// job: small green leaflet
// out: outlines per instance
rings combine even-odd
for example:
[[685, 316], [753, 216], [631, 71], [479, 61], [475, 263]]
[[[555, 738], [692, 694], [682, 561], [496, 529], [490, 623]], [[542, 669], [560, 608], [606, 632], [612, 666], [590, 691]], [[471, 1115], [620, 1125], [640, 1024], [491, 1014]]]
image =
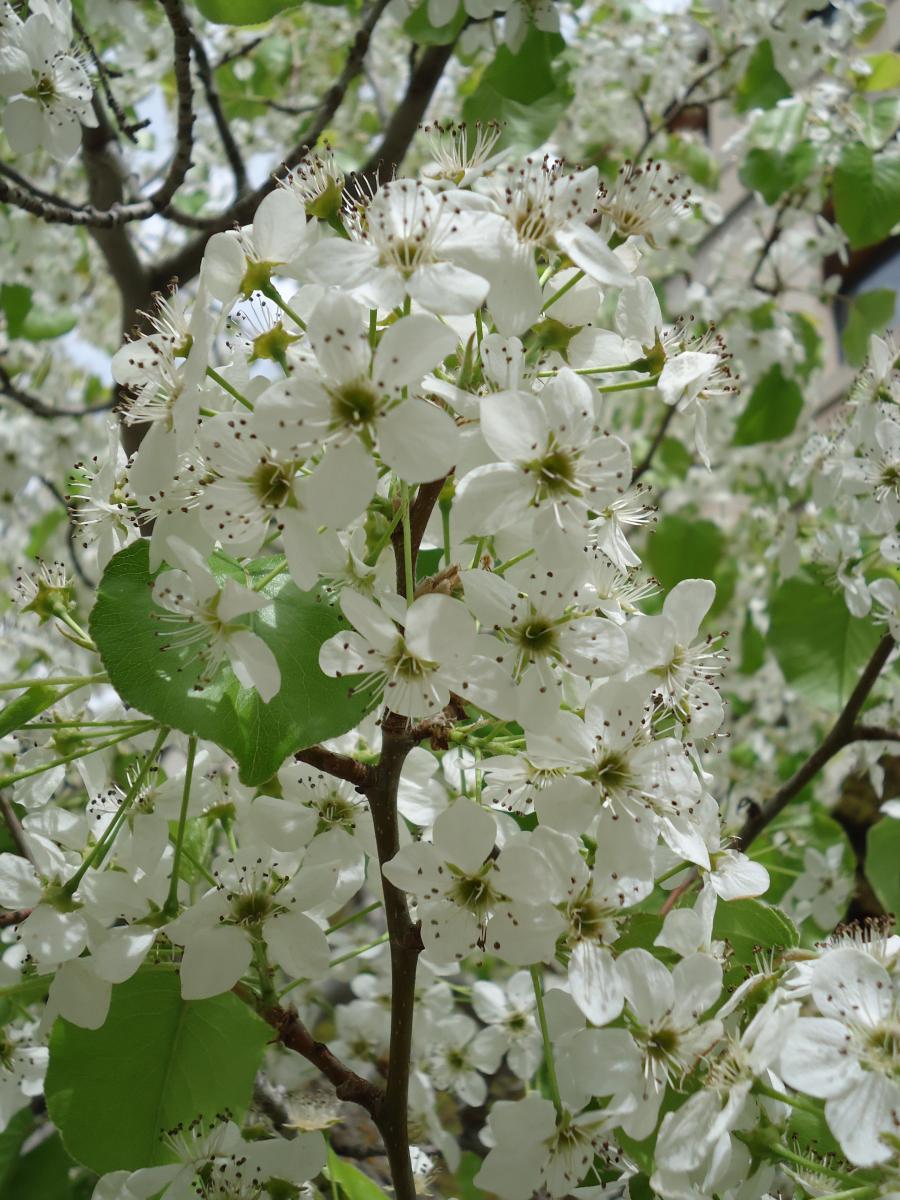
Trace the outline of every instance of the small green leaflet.
[[[267, 781], [293, 752], [352, 729], [366, 713], [366, 698], [350, 695], [355, 680], [327, 678], [317, 665], [321, 643], [348, 626], [320, 592], [300, 592], [284, 573], [262, 588], [273, 604], [248, 618], [248, 626], [270, 646], [281, 670], [282, 690], [266, 705], [254, 690], [241, 687], [227, 662], [221, 666], [211, 684], [200, 691], [193, 690], [203, 666], [191, 658], [192, 648], [160, 649], [163, 626], [154, 614], [160, 612], [152, 599], [148, 544], [139, 540], [112, 558], [100, 583], [89, 627], [111, 682], [125, 702], [166, 725], [215, 742], [232, 755], [240, 767], [240, 779], [251, 787]], [[215, 558], [210, 565], [220, 578], [241, 570]], [[258, 578], [271, 566], [271, 561], [252, 564]]]
[[30, 688], [21, 696], [0, 709], [0, 737], [4, 737], [8, 734], [22, 727], [53, 704], [61, 693], [58, 689], [47, 685], [39, 685]]
[[733, 440], [734, 445], [742, 446], [781, 440], [789, 435], [793, 430], [803, 406], [803, 394], [797, 383], [783, 374], [781, 366], [777, 363], [763, 375], [754, 388], [744, 410], [739, 417]]
[[884, 816], [868, 830], [865, 864], [865, 874], [886, 911], [900, 914], [900, 819]]
[[196, 0], [198, 9], [207, 20], [217, 24], [240, 26], [259, 24], [266, 22], [283, 11], [297, 6], [300, 0]]
[[199, 1117], [210, 1120], [227, 1109], [238, 1122], [250, 1100], [255, 1075], [272, 1030], [232, 993], [196, 1001], [182, 1001], [178, 973], [166, 967], [145, 967], [127, 982], [114, 987], [109, 1013], [101, 1029], [86, 1030], [59, 1018], [53, 1026], [45, 1091], [50, 1115], [70, 1155], [98, 1173], [156, 1165], [175, 1160], [161, 1139], [165, 1131]]
[[771, 109], [781, 100], [791, 96], [791, 89], [784, 78], [776, 68], [772, 46], [769, 40], [760, 41], [750, 58], [744, 75], [737, 85], [735, 103], [735, 109], [739, 112], [745, 112], [755, 108]]
[[879, 630], [869, 622], [851, 616], [841, 595], [807, 574], [786, 580], [777, 589], [770, 600], [770, 625], [767, 640], [787, 681], [810, 700], [829, 710], [836, 711], [846, 702], [864, 665], [871, 656], [880, 638]]
[[836, 220], [848, 236], [852, 248], [856, 249], [885, 240], [900, 219], [900, 154], [883, 152], [876, 155], [863, 143], [854, 143], [845, 147], [835, 170], [832, 189]]
[[715, 939], [726, 940], [733, 948], [736, 959], [743, 963], [751, 963], [757, 948], [771, 948], [780, 949], [796, 947], [800, 941], [798, 930], [791, 920], [777, 908], [755, 899], [739, 899], [718, 904], [714, 918], [713, 935]]
[[327, 1171], [332, 1182], [338, 1185], [346, 1200], [388, 1200], [386, 1193], [372, 1180], [353, 1165], [338, 1157], [329, 1146], [328, 1150]]
[[893, 289], [885, 288], [866, 292], [850, 301], [849, 315], [841, 339], [844, 352], [849, 363], [855, 367], [861, 367], [868, 355], [869, 337], [873, 334], [880, 334], [893, 325], [896, 302], [896, 294]]

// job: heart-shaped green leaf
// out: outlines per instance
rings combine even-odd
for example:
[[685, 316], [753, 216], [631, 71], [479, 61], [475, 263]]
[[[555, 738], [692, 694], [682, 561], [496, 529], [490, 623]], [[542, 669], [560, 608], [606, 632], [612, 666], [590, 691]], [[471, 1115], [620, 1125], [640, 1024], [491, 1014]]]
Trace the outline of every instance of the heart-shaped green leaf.
[[[161, 609], [153, 602], [148, 543], [139, 540], [113, 557], [103, 574], [89, 627], [111, 682], [126, 703], [166, 725], [217, 743], [236, 759], [242, 782], [255, 787], [269, 779], [291, 753], [345, 732], [359, 722], [366, 710], [366, 698], [351, 694], [353, 680], [327, 678], [317, 665], [321, 643], [346, 627], [338, 609], [320, 591], [300, 592], [285, 573], [269, 581], [261, 590], [273, 603], [246, 619], [248, 627], [264, 640], [275, 656], [281, 672], [282, 688], [267, 705], [254, 689], [242, 688], [226, 661], [209, 684], [198, 691], [195, 686], [203, 670], [192, 646], [161, 646]], [[210, 563], [215, 575], [241, 574], [241, 568], [217, 557]], [[250, 586], [272, 563], [256, 564], [245, 581]]]

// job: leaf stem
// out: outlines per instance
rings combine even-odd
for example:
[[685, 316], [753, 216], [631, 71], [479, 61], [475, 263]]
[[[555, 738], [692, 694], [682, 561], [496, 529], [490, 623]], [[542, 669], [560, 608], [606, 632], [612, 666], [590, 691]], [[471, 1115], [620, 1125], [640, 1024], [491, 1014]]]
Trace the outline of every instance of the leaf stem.
[[179, 878], [180, 862], [182, 854], [189, 805], [193, 771], [197, 745], [197, 737], [189, 737], [182, 800], [174, 850], [169, 891], [163, 910], [166, 915], [175, 916], [178, 911], [178, 899], [177, 895]]
[[578, 270], [572, 277], [555, 292], [551, 295], [543, 305], [543, 309], [545, 312], [563, 296], [581, 281], [585, 276], [584, 271]]
[[65, 685], [71, 684], [82, 686], [95, 682], [107, 681], [106, 671], [98, 673], [84, 676], [53, 676], [34, 678], [0, 683], [0, 691], [27, 690], [35, 686]]
[[149, 721], [142, 727], [126, 729], [107, 740], [37, 766], [11, 775], [0, 777], [0, 788], [9, 786], [24, 779], [34, 776], [110, 747], [127, 738], [140, 733], [146, 732], [156, 727], [156, 722]]
[[549, 1032], [543, 997], [543, 983], [539, 964], [531, 967], [531, 974], [539, 1026], [543, 1042], [544, 1056], [551, 1096], [558, 1118], [562, 1118], [563, 1112], [555, 1066], [552, 1043]]
[[307, 328], [306, 324], [302, 318], [286, 303], [278, 290], [270, 280], [265, 286], [260, 289], [262, 293], [274, 302], [301, 330], [305, 332]]
[[248, 399], [228, 382], [220, 373], [210, 366], [207, 366], [206, 375], [211, 379], [243, 406], [252, 412], [254, 407]]
[[141, 788], [152, 765], [170, 732], [169, 727], [162, 727], [150, 752], [145, 758], [139, 771], [124, 797], [117, 813], [91, 851], [76, 872], [62, 887], [63, 894], [71, 897], [74, 893], [88, 869], [95, 865], [99, 866], [116, 837], [129, 812], [131, 807]]

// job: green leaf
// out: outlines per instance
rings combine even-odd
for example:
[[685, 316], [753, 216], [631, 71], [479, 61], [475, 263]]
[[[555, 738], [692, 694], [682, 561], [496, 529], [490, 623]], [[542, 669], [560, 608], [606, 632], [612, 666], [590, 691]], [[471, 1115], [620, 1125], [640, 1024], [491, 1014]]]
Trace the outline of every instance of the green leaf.
[[206, 19], [214, 23], [237, 26], [260, 24], [268, 21], [283, 11], [297, 6], [300, 0], [196, 0], [198, 9]]
[[502, 45], [483, 73], [474, 92], [465, 100], [462, 117], [468, 123], [498, 121], [504, 126], [499, 146], [527, 144], [530, 148], [550, 136], [571, 96], [564, 67], [558, 67], [553, 60], [566, 45], [560, 35], [542, 32], [532, 25], [517, 55]]
[[837, 222], [847, 235], [852, 247], [856, 249], [882, 241], [887, 237], [900, 219], [900, 155], [883, 153], [876, 156], [864, 143], [858, 142], [845, 147], [835, 170], [832, 189]]
[[659, 460], [667, 470], [680, 479], [684, 479], [694, 462], [694, 457], [679, 439], [672, 437], [665, 437], [662, 442], [659, 451]]
[[675, 514], [668, 514], [662, 518], [648, 542], [647, 561], [652, 571], [667, 591], [685, 578], [712, 578], [724, 550], [724, 536], [718, 526], [709, 520], [697, 519]]
[[7, 317], [7, 333], [10, 338], [17, 338], [21, 336], [23, 325], [32, 304], [32, 292], [28, 287], [22, 284], [3, 284], [0, 288], [0, 306]]
[[866, 56], [864, 60], [870, 68], [870, 74], [858, 76], [857, 87], [864, 92], [871, 92], [890, 91], [900, 86], [900, 55], [894, 51], [889, 51]]
[[10, 1192], [8, 1186], [16, 1170], [23, 1143], [33, 1130], [35, 1123], [35, 1118], [28, 1103], [14, 1114], [0, 1135], [0, 1200], [9, 1200], [15, 1194]]
[[412, 12], [403, 25], [404, 32], [418, 45], [440, 45], [454, 42], [462, 29], [466, 21], [466, 12], [463, 5], [459, 4], [453, 19], [444, 26], [437, 27], [432, 25], [428, 18], [428, 0], [424, 0]]
[[805, 139], [784, 153], [774, 150], [766, 150], [756, 147], [750, 150], [739, 172], [741, 180], [747, 187], [760, 193], [768, 204], [774, 204], [784, 193], [797, 187], [806, 179], [817, 163], [818, 153], [814, 143]]
[[803, 363], [795, 367], [800, 380], [807, 381], [815, 370], [822, 365], [822, 357], [823, 340], [813, 319], [801, 312], [792, 312], [789, 316], [795, 337], [798, 343], [803, 349], [804, 355]]
[[[240, 768], [241, 781], [257, 786], [272, 776], [289, 754], [354, 727], [366, 712], [366, 698], [350, 695], [354, 680], [325, 677], [317, 664], [321, 643], [348, 626], [320, 592], [299, 592], [285, 572], [262, 589], [274, 603], [248, 619], [248, 626], [270, 646], [281, 669], [282, 690], [266, 705], [255, 690], [241, 687], [227, 662], [222, 664], [210, 685], [198, 692], [192, 689], [203, 669], [189, 646], [161, 649], [159, 636], [163, 628], [155, 614], [161, 612], [152, 600], [147, 543], [142, 539], [114, 556], [103, 573], [89, 627], [113, 686], [128, 704], [167, 725], [217, 743], [234, 757]], [[212, 568], [220, 577], [241, 570], [214, 558]], [[263, 573], [270, 563], [254, 564], [254, 572]]]
[[865, 864], [865, 874], [886, 911], [900, 914], [900, 819], [884, 816], [868, 830]]
[[66, 509], [60, 506], [49, 510], [45, 513], [31, 526], [29, 539], [25, 553], [32, 558], [39, 557], [47, 542], [54, 532], [66, 519]]
[[878, 150], [890, 139], [900, 119], [900, 96], [895, 94], [872, 100], [860, 95], [852, 96], [851, 105], [859, 135], [866, 146], [873, 150]]
[[767, 39], [758, 44], [749, 61], [744, 75], [737, 85], [734, 107], [739, 112], [745, 112], [755, 108], [772, 109], [779, 100], [792, 96], [791, 88], [775, 66], [772, 45]]
[[841, 595], [810, 576], [805, 575], [786, 580], [778, 588], [770, 600], [770, 625], [767, 640], [788, 683], [821, 707], [834, 711], [842, 707], [879, 640], [879, 630], [868, 622], [851, 616]]
[[773, 150], [783, 154], [790, 150], [802, 136], [809, 107], [802, 101], [794, 97], [790, 103], [780, 104], [774, 108], [758, 114], [752, 124], [750, 132], [750, 141], [753, 146], [767, 150]]
[[474, 1182], [475, 1177], [483, 1164], [483, 1159], [473, 1152], [467, 1150], [462, 1153], [459, 1165], [454, 1174], [454, 1181], [453, 1194], [459, 1196], [459, 1200], [484, 1200], [485, 1194]]
[[718, 904], [713, 924], [713, 938], [728, 941], [734, 950], [735, 958], [742, 963], [749, 963], [753, 961], [755, 951], [759, 948], [783, 948], [796, 947], [800, 941], [798, 930], [791, 920], [779, 910], [757, 899], [740, 899]]
[[793, 430], [803, 406], [803, 393], [795, 381], [784, 376], [780, 364], [775, 363], [758, 381], [738, 421], [733, 441], [734, 445], [742, 446], [781, 440], [789, 435]]
[[49, 708], [56, 700], [60, 694], [59, 689], [46, 685], [38, 685], [28, 689], [23, 695], [12, 701], [0, 710], [0, 738], [21, 728], [37, 715]]
[[765, 639], [753, 621], [748, 610], [745, 616], [741, 634], [740, 649], [740, 663], [738, 669], [741, 674], [752, 675], [762, 666], [765, 659]]
[[232, 993], [196, 1001], [182, 1001], [178, 973], [165, 967], [146, 967], [125, 983], [114, 987], [108, 1016], [101, 1029], [87, 1030], [59, 1018], [53, 1026], [45, 1091], [49, 1113], [71, 1156], [98, 1173], [156, 1165], [174, 1160], [161, 1135], [175, 1126], [199, 1118], [210, 1121], [226, 1109], [239, 1122], [249, 1102], [255, 1076], [272, 1030]]
[[896, 292], [892, 289], [876, 289], [856, 297], [850, 302], [848, 318], [841, 339], [846, 358], [851, 365], [858, 367], [864, 363], [868, 355], [869, 339], [873, 333], [881, 333], [892, 325], [896, 306]]
[[718, 185], [719, 167], [717, 160], [704, 142], [675, 134], [670, 137], [665, 156], [667, 161], [682, 168], [684, 172], [702, 186], [713, 189]]
[[0, 1200], [20, 1200], [33, 1198], [41, 1200], [73, 1200], [73, 1183], [68, 1175], [74, 1164], [65, 1150], [59, 1135], [54, 1134], [39, 1143], [18, 1159], [0, 1191]]
[[52, 311], [32, 306], [23, 321], [20, 336], [34, 342], [55, 339], [67, 333], [77, 325], [77, 315], [72, 309], [64, 308]]
[[353, 1165], [337, 1156], [329, 1146], [328, 1151], [327, 1170], [331, 1180], [337, 1184], [343, 1192], [347, 1200], [388, 1200], [386, 1193], [372, 1180]]
[[864, 0], [858, 7], [858, 11], [866, 18], [866, 23], [857, 40], [862, 44], [866, 44], [874, 38], [881, 28], [886, 18], [886, 6], [878, 0]]

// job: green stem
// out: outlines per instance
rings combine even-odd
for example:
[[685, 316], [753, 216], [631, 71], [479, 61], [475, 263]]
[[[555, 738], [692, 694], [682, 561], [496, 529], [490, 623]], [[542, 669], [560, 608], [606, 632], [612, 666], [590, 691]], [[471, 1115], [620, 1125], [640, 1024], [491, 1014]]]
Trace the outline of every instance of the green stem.
[[374, 911], [382, 907], [382, 902], [379, 900], [375, 900], [367, 906], [332, 924], [326, 930], [326, 936], [329, 936], [338, 930], [362, 919]]
[[477, 541], [474, 554], [470, 565], [470, 569], [475, 569], [479, 564], [479, 563], [484, 545], [487, 539], [484, 537], [479, 537]]
[[403, 551], [406, 603], [409, 607], [414, 601], [415, 586], [412, 551], [412, 537], [410, 515], [410, 502], [409, 487], [405, 482], [401, 482], [401, 510], [403, 534]]
[[54, 605], [53, 610], [54, 616], [71, 630], [75, 635], [80, 645], [87, 649], [96, 650], [95, 645], [87, 633], [66, 610], [62, 605], [58, 606]]
[[180, 862], [182, 854], [190, 797], [192, 778], [197, 745], [197, 737], [189, 737], [182, 800], [174, 850], [169, 892], [163, 910], [166, 915], [176, 916], [178, 910], [178, 899], [177, 895], [179, 878]]
[[0, 788], [7, 787], [21, 780], [35, 776], [58, 766], [65, 765], [80, 758], [110, 747], [127, 738], [139, 733], [145, 732], [156, 727], [156, 722], [148, 721], [143, 727], [128, 729], [107, 740], [18, 773], [11, 775], [0, 777]]
[[563, 1110], [555, 1067], [552, 1044], [549, 1033], [543, 998], [543, 983], [541, 975], [540, 966], [536, 965], [531, 967], [531, 974], [535, 998], [538, 1021], [543, 1042], [544, 1056], [551, 1096], [558, 1118], [562, 1117]]
[[548, 299], [543, 305], [544, 312], [585, 277], [584, 271], [578, 270], [573, 276], [554, 293]]
[[369, 314], [369, 328], [368, 337], [370, 348], [374, 351], [377, 345], [377, 309], [370, 309]]
[[493, 573], [500, 575], [506, 570], [524, 560], [534, 554], [534, 549], [530, 548], [500, 564], [493, 567]]
[[451, 563], [451, 511], [452, 505], [448, 503], [441, 503], [439, 506], [441, 515], [443, 548], [445, 566], [449, 567]]
[[253, 585], [253, 590], [258, 592], [263, 590], [265, 586], [284, 572], [287, 568], [287, 561], [286, 558], [274, 567]]
[[382, 552], [390, 542], [393, 534], [403, 515], [402, 508], [398, 507], [391, 520], [383, 536], [366, 558], [366, 564], [370, 566], [375, 566]]
[[307, 328], [306, 324], [302, 318], [287, 304], [275, 286], [270, 282], [260, 289], [262, 293], [279, 306], [282, 310], [301, 330], [305, 332]]
[[[622, 364], [591, 367], [574, 369], [574, 373], [578, 375], [587, 376], [595, 374], [603, 374], [630, 371], [635, 371], [639, 369], [633, 362]], [[536, 373], [538, 378], [550, 378], [555, 377], [559, 374], [559, 370], [550, 370]]]
[[182, 856], [210, 885], [214, 887], [218, 886], [217, 880], [201, 862], [184, 846], [182, 846]]
[[366, 944], [344, 954], [330, 961], [329, 966], [330, 968], [357, 957], [383, 944], [389, 940], [390, 934], [386, 932], [377, 938]]
[[810, 1172], [830, 1177], [854, 1187], [859, 1186], [859, 1179], [849, 1174], [828, 1166], [825, 1162], [819, 1162], [801, 1155], [778, 1143], [774, 1143], [770, 1148], [773, 1155], [784, 1161], [789, 1162]]
[[252, 412], [254, 405], [227, 381], [220, 373], [210, 366], [207, 366], [206, 375], [215, 382], [238, 402]]
[[594, 390], [599, 393], [607, 393], [623, 391], [644, 389], [654, 387], [659, 377], [658, 373], [645, 380], [640, 380], [630, 381], [620, 384], [598, 385]]
[[115, 816], [101, 837], [76, 872], [62, 887], [63, 894], [71, 898], [89, 868], [100, 865], [128, 815], [130, 808], [138, 794], [154, 761], [158, 755], [170, 731], [168, 727], [162, 727], [159, 732], [153, 747], [145, 758], [139, 771], [124, 798]]
[[822, 1109], [812, 1101], [804, 1097], [798, 1096], [793, 1097], [769, 1086], [757, 1081], [752, 1090], [755, 1094], [762, 1095], [800, 1110], [808, 1112], [818, 1116], [822, 1116]]
[[63, 685], [71, 684], [81, 686], [95, 682], [106, 681], [107, 677], [105, 671], [85, 676], [67, 676], [45, 677], [0, 683], [0, 692], [6, 691], [25, 690], [38, 686]]
[[483, 330], [483, 323], [481, 310], [477, 309], [475, 313], [476, 335], [477, 344], [480, 350], [484, 335]]

